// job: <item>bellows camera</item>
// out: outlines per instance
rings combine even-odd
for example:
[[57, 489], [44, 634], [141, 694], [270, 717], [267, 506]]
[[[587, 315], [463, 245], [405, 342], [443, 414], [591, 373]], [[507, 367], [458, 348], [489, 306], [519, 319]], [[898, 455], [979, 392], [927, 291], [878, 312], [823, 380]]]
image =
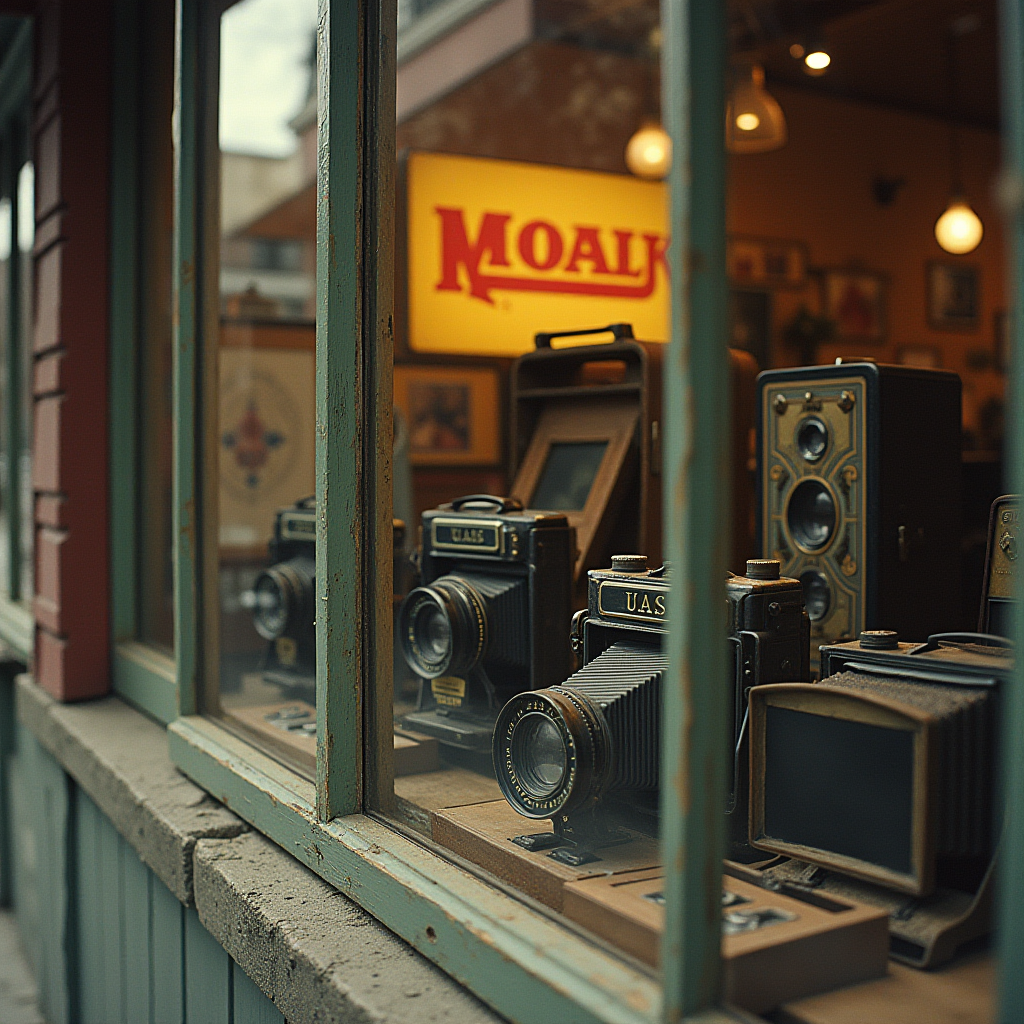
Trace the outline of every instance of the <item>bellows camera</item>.
[[803, 582], [813, 645], [855, 639], [862, 629], [894, 628], [904, 635], [922, 637], [959, 621], [961, 388], [958, 376], [952, 372], [862, 363], [767, 371], [758, 376], [759, 498], [762, 554], [781, 560], [783, 572]]
[[573, 662], [569, 636], [572, 607], [572, 578], [575, 553], [574, 532], [564, 515], [524, 510], [514, 500], [474, 494], [422, 514], [421, 585], [410, 592], [400, 608], [397, 635], [406, 662], [421, 680], [417, 710], [404, 718], [409, 727], [465, 750], [488, 750], [496, 711], [516, 692], [546, 687], [565, 678]]
[[[784, 684], [755, 688], [750, 697], [751, 789], [750, 840], [755, 847], [846, 877], [839, 890], [884, 905], [885, 891], [892, 891], [894, 954], [923, 967], [951, 954], [956, 944], [983, 933], [987, 925], [979, 897], [989, 877], [1000, 822], [996, 804], [1000, 697], [1014, 665], [1011, 652], [1003, 639], [975, 634], [937, 634], [922, 644], [900, 643], [895, 632], [871, 630], [855, 642], [821, 648], [823, 680], [817, 684]], [[871, 884], [862, 890], [851, 888], [857, 878]], [[817, 880], [829, 892], [827, 878]]]
[[311, 701], [315, 692], [315, 542], [316, 524], [315, 499], [310, 497], [298, 501], [294, 507], [280, 510], [276, 514], [272, 539], [269, 543], [269, 566], [258, 575], [249, 597], [253, 610], [253, 624], [258, 634], [268, 642], [264, 663], [264, 675], [273, 682], [307, 691], [300, 695]]
[[[505, 797], [517, 812], [533, 819], [552, 818], [555, 833], [519, 837], [519, 844], [531, 849], [576, 845], [577, 851], [556, 851], [552, 856], [575, 864], [594, 859], [588, 848], [617, 840], [598, 811], [609, 796], [627, 797], [618, 803], [643, 806], [642, 794], [659, 790], [662, 685], [668, 664], [662, 649], [670, 581], [666, 568], [648, 571], [645, 556], [623, 555], [612, 557], [612, 569], [589, 571], [588, 611], [576, 615], [573, 638], [582, 651], [583, 667], [558, 686], [515, 696], [501, 711], [494, 730], [493, 756], [497, 779]], [[780, 578], [777, 561], [748, 561], [747, 576], [727, 579], [731, 649], [733, 653], [732, 702], [732, 744], [739, 762], [747, 693], [751, 686], [780, 679], [808, 678], [808, 626], [799, 582]], [[746, 796], [737, 799], [734, 791], [744, 785], [745, 771], [737, 770], [732, 802], [746, 808]]]

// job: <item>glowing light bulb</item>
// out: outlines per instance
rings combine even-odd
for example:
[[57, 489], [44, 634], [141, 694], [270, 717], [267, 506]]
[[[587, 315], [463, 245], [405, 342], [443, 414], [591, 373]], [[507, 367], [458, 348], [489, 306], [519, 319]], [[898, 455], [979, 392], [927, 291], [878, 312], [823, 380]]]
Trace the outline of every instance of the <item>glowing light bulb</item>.
[[983, 236], [983, 225], [979, 217], [967, 203], [959, 199], [954, 199], [935, 223], [935, 237], [942, 249], [952, 254], [966, 254], [972, 252], [979, 244]]
[[671, 139], [660, 125], [648, 124], [641, 127], [631, 138], [626, 146], [625, 161], [630, 171], [637, 176], [649, 180], [660, 180], [666, 176], [671, 165]]
[[754, 131], [760, 124], [760, 119], [757, 114], [750, 112], [745, 112], [738, 115], [735, 120], [736, 126], [743, 131]]
[[830, 55], [822, 50], [814, 50], [804, 56], [804, 62], [807, 68], [814, 72], [822, 72], [830, 65], [831, 61]]

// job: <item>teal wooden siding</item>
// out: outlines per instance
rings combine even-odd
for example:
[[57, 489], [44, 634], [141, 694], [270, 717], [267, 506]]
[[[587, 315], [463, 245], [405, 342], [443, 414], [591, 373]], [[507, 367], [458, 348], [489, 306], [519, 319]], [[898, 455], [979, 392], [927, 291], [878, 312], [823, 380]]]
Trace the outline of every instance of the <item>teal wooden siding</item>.
[[183, 907], [84, 792], [64, 772], [27, 729], [18, 726], [13, 749], [0, 750], [0, 759], [9, 770], [11, 783], [14, 901], [23, 945], [40, 990], [41, 1010], [52, 1024], [284, 1024], [283, 1015], [231, 959], [200, 922], [195, 909]]

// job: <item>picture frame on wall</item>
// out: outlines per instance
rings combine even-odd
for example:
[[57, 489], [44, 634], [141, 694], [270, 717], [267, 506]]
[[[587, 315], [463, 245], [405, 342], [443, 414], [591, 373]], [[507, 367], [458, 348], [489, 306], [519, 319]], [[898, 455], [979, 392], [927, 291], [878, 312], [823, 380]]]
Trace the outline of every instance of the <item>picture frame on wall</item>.
[[1008, 310], [1001, 310], [994, 313], [993, 319], [994, 323], [994, 364], [997, 369], [1003, 372], [1008, 372], [1009, 368], [1011, 346], [1010, 329], [1010, 319]]
[[395, 365], [394, 370], [394, 401], [407, 423], [410, 463], [414, 466], [495, 466], [501, 459], [501, 404], [498, 370], [490, 368], [419, 365]]
[[939, 346], [923, 344], [903, 346], [896, 351], [896, 362], [901, 365], [932, 369], [941, 367], [941, 351]]
[[978, 329], [980, 315], [980, 274], [977, 265], [956, 263], [932, 262], [927, 265], [927, 306], [929, 326], [937, 330], [960, 331], [973, 331]]
[[808, 251], [806, 245], [800, 242], [735, 236], [731, 236], [727, 241], [727, 264], [730, 281], [733, 285], [744, 288], [802, 288], [807, 282]]
[[880, 344], [885, 338], [886, 295], [886, 278], [880, 273], [858, 269], [824, 269], [821, 274], [822, 304], [823, 313], [835, 324], [835, 340], [865, 344]]
[[771, 345], [772, 297], [770, 292], [764, 290], [731, 288], [729, 295], [729, 347], [745, 350], [754, 356], [760, 370], [771, 368]]

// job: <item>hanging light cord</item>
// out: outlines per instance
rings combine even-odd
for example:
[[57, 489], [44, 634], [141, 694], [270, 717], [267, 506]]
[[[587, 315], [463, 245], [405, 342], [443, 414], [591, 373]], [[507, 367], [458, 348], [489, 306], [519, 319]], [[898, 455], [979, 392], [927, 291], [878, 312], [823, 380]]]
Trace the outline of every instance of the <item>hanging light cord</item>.
[[960, 143], [958, 130], [959, 108], [958, 100], [956, 54], [955, 50], [958, 34], [955, 22], [948, 30], [946, 52], [948, 97], [950, 116], [949, 124], [950, 140], [950, 171], [953, 196], [963, 195], [963, 184]]

